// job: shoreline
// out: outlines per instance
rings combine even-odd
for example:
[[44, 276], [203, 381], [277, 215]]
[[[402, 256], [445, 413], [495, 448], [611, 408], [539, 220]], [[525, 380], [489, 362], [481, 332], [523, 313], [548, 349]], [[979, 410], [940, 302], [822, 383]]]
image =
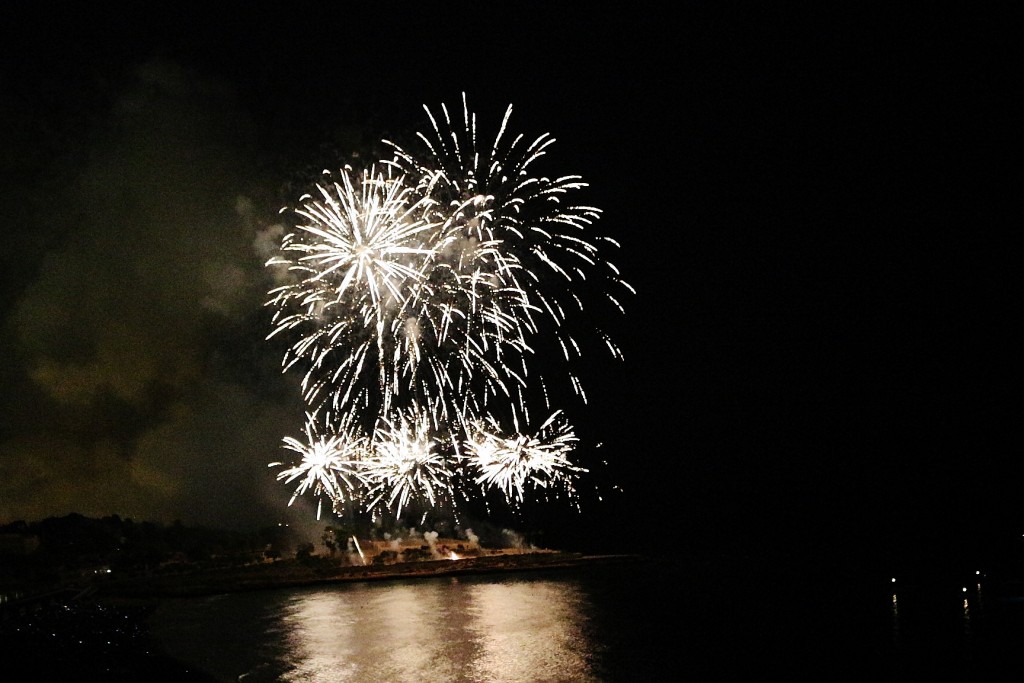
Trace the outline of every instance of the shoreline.
[[97, 582], [93, 598], [113, 601], [198, 597], [223, 593], [339, 583], [461, 575], [572, 568], [588, 565], [639, 561], [642, 556], [625, 554], [617, 555], [588, 555], [580, 553], [549, 550], [530, 550], [478, 555], [453, 559], [443, 558], [402, 562], [349, 565], [327, 558], [315, 557], [306, 562], [292, 559], [248, 566], [200, 570], [178, 574], [166, 574]]

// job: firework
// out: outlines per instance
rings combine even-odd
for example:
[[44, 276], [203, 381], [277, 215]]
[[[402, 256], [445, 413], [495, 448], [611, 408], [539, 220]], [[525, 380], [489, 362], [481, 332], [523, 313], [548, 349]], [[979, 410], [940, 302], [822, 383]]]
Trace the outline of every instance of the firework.
[[[277, 479], [289, 483], [300, 480], [289, 502], [289, 507], [297, 497], [310, 491], [318, 498], [317, 519], [321, 518], [321, 506], [325, 495], [335, 509], [346, 502], [359, 500], [367, 483], [363, 470], [363, 461], [367, 447], [366, 439], [350, 431], [344, 431], [329, 435], [319, 435], [313, 415], [308, 414], [305, 429], [305, 443], [288, 436], [283, 439], [283, 447], [302, 456], [300, 461], [278, 473]], [[271, 462], [268, 467], [284, 466], [282, 462]]]
[[532, 488], [551, 489], [561, 487], [571, 495], [573, 478], [587, 470], [572, 464], [569, 457], [578, 440], [569, 424], [556, 411], [539, 429], [537, 435], [530, 437], [520, 434], [503, 437], [497, 424], [480, 424], [466, 446], [469, 459], [477, 473], [476, 482], [486, 489], [493, 488], [500, 491], [509, 499], [521, 503], [526, 492]]
[[[587, 278], [605, 281], [632, 293], [631, 287], [621, 280], [615, 265], [598, 257], [600, 244], [619, 246], [608, 238], [590, 236], [592, 226], [602, 213], [599, 208], [571, 202], [572, 195], [588, 185], [575, 175], [552, 178], [532, 174], [530, 167], [544, 156], [555, 140], [547, 133], [528, 143], [522, 135], [512, 137], [507, 133], [512, 111], [509, 104], [498, 132], [488, 150], [479, 148], [476, 115], [470, 111], [463, 93], [460, 121], [442, 104], [440, 117], [424, 106], [432, 127], [429, 133], [416, 133], [423, 149], [418, 152], [405, 150], [399, 143], [383, 141], [395, 150], [392, 164], [402, 176], [419, 179], [419, 192], [434, 199], [434, 208], [448, 207], [450, 218], [438, 224], [445, 226], [446, 266], [471, 281], [491, 283], [483, 294], [501, 293], [501, 298], [493, 302], [494, 310], [514, 313], [518, 320], [516, 349], [528, 346], [526, 340], [546, 321], [567, 362], [578, 356], [578, 346], [562, 324], [583, 307], [578, 285]], [[620, 312], [623, 306], [607, 287], [601, 291]], [[481, 321], [499, 320], [501, 315], [488, 312]], [[507, 339], [506, 330], [495, 330], [493, 338]], [[620, 352], [613, 342], [606, 340], [615, 356]]]
[[280, 255], [268, 262], [270, 266], [287, 268], [290, 283], [272, 290], [270, 304], [276, 307], [272, 336], [285, 332], [297, 332], [298, 338], [286, 352], [285, 369], [305, 360], [308, 369], [302, 382], [307, 401], [314, 404], [326, 386], [333, 390], [335, 405], [389, 406], [390, 392], [373, 393], [376, 387], [393, 387], [398, 381], [388, 375], [403, 364], [401, 357], [418, 355], [406, 342], [416, 335], [404, 335], [404, 309], [420, 282], [432, 247], [423, 234], [430, 227], [423, 216], [426, 199], [412, 199], [412, 188], [404, 186], [401, 180], [371, 168], [354, 179], [347, 168], [333, 184], [317, 185], [318, 200], [307, 194], [295, 213], [300, 219], [295, 231], [284, 236]]
[[381, 505], [392, 509], [397, 519], [411, 500], [419, 500], [432, 507], [441, 503], [443, 498], [451, 499], [451, 470], [438, 448], [439, 444], [430, 434], [429, 420], [423, 415], [409, 415], [393, 421], [383, 419], [374, 434], [372, 454], [365, 464], [366, 479], [370, 485], [368, 509], [373, 510]]
[[[389, 510], [398, 517], [415, 502], [431, 508], [456, 503], [457, 481], [466, 474], [484, 491], [500, 491], [512, 505], [522, 504], [528, 492], [559, 488], [571, 493], [573, 478], [586, 471], [569, 460], [578, 438], [559, 409], [530, 437], [521, 432], [531, 422], [529, 406], [539, 397], [549, 411], [548, 380], [538, 372], [536, 359], [554, 350], [564, 359], [569, 388], [586, 402], [583, 384], [570, 368], [581, 354], [575, 331], [588, 289], [597, 291], [620, 312], [623, 306], [611, 290], [633, 291], [602, 253], [615, 242], [590, 234], [601, 210], [570, 200], [585, 185], [579, 176], [544, 177], [530, 173], [555, 140], [546, 134], [529, 143], [508, 133], [510, 105], [491, 145], [479, 147], [476, 121], [463, 95], [460, 118], [453, 118], [444, 104], [438, 117], [425, 107], [431, 126], [429, 133], [417, 133], [418, 150], [385, 140], [395, 156], [359, 173], [347, 168], [300, 199], [293, 230], [283, 237], [279, 254], [266, 265], [281, 270], [285, 283], [271, 291], [268, 304], [275, 309], [270, 337], [281, 335], [294, 339], [284, 355], [283, 368], [303, 367], [303, 394], [313, 413], [335, 417], [345, 428], [327, 428], [328, 440], [307, 427], [307, 445], [286, 438], [284, 446], [303, 455], [303, 461], [278, 475], [287, 482], [301, 480], [296, 496], [310, 490], [331, 499], [335, 507], [362, 504], [370, 511]], [[619, 358], [619, 349], [601, 330], [593, 330]]]

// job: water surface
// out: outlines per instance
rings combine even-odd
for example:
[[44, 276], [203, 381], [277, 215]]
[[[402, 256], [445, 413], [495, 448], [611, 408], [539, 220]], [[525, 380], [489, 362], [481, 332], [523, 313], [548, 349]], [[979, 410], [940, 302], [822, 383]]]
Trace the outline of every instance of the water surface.
[[803, 575], [798, 567], [737, 563], [700, 567], [662, 562], [639, 562], [496, 574], [347, 583], [166, 601], [149, 620], [152, 632], [171, 656], [222, 681], [399, 682], [565, 682], [685, 680], [750, 680], [783, 674], [789, 680], [827, 680], [841, 675], [859, 680], [1011, 680], [1024, 673], [1018, 647], [1024, 637], [1024, 599], [999, 594], [979, 575], [973, 583], [948, 581], [891, 583], [891, 578], [873, 574]]

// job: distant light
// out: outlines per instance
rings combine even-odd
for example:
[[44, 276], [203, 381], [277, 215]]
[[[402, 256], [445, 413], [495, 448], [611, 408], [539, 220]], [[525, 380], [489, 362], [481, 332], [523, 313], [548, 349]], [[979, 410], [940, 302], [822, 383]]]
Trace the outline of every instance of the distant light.
[[965, 587], [963, 587], [962, 590], [962, 592], [967, 592], [967, 588]]
[[978, 571], [976, 571], [976, 575], [980, 575], [980, 570]]
[[891, 582], [895, 583], [896, 582], [896, 578], [894, 576], [891, 580]]

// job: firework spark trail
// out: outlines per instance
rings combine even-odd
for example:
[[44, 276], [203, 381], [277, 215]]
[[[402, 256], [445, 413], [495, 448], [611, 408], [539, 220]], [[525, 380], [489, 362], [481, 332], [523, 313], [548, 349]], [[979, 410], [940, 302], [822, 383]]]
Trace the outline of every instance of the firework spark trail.
[[[432, 506], [455, 504], [456, 480], [467, 470], [482, 490], [499, 490], [512, 505], [523, 503], [528, 490], [561, 488], [572, 494], [572, 479], [586, 470], [568, 460], [578, 440], [561, 411], [555, 411], [531, 438], [521, 434], [531, 423], [529, 406], [539, 392], [550, 411], [546, 379], [538, 373], [533, 359], [555, 349], [568, 363], [583, 355], [569, 324], [586, 308], [581, 293], [585, 280], [621, 313], [623, 308], [611, 285], [633, 293], [614, 265], [600, 258], [599, 249], [618, 244], [589, 233], [601, 210], [567, 201], [573, 193], [587, 186], [578, 176], [547, 177], [530, 175], [529, 167], [545, 155], [554, 140], [546, 133], [530, 143], [507, 134], [512, 107], [508, 106], [490, 150], [480, 153], [475, 120], [463, 94], [461, 122], [455, 122], [444, 104], [438, 118], [425, 106], [432, 132], [415, 134], [426, 150], [413, 152], [387, 140], [395, 156], [358, 174], [346, 167], [335, 182], [316, 185], [316, 192], [300, 198], [295, 229], [283, 237], [280, 252], [266, 266], [285, 270], [289, 282], [270, 291], [268, 305], [276, 308], [270, 335], [296, 335], [283, 360], [284, 371], [303, 365], [303, 397], [335, 437], [323, 439], [307, 426], [308, 446], [287, 438], [284, 446], [304, 456], [301, 462], [278, 475], [289, 483], [302, 478], [296, 496], [309, 490], [333, 499], [336, 507], [364, 502], [366, 511], [387, 509], [399, 517], [414, 501]], [[570, 370], [567, 385], [586, 403], [582, 381]], [[615, 358], [622, 354], [607, 333], [595, 331]], [[332, 431], [331, 419], [343, 423]]]
[[[600, 216], [599, 208], [581, 205], [565, 205], [565, 199], [573, 192], [588, 186], [576, 175], [553, 179], [531, 176], [527, 168], [542, 157], [555, 139], [546, 134], [525, 145], [521, 134], [509, 143], [504, 139], [513, 108], [509, 105], [490, 151], [482, 155], [477, 148], [476, 119], [462, 95], [462, 131], [456, 128], [446, 106], [442, 105], [443, 123], [425, 106], [432, 128], [431, 134], [416, 134], [427, 150], [424, 156], [413, 154], [394, 142], [384, 141], [395, 150], [393, 163], [400, 173], [431, 180], [419, 183], [422, 191], [436, 197], [436, 207], [459, 206], [456, 219], [445, 222], [451, 232], [446, 238], [458, 243], [471, 239], [502, 245], [473, 266], [504, 285], [503, 291], [516, 291], [523, 297], [519, 309], [526, 330], [536, 331], [536, 315], [555, 321], [555, 334], [564, 336], [569, 333], [559, 326], [568, 319], [567, 307], [579, 312], [583, 307], [572, 287], [599, 266], [608, 268], [602, 276], [632, 291], [619, 277], [615, 266], [598, 259], [598, 244], [585, 239], [586, 232]], [[568, 337], [560, 344], [567, 361], [579, 356], [577, 344]], [[546, 285], [548, 280], [564, 280], [561, 288]], [[613, 305], [621, 309], [616, 298], [607, 294]], [[555, 276], [541, 279], [544, 271]]]

